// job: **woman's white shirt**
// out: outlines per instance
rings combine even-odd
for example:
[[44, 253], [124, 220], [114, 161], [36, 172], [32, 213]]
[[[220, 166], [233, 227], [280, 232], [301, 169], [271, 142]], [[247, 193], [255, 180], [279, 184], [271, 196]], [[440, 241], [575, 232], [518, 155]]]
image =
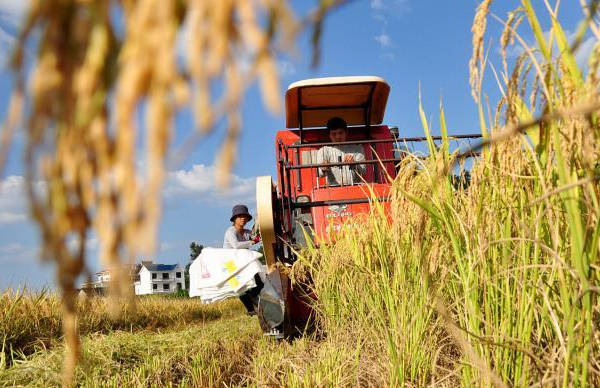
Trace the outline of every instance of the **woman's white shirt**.
[[244, 229], [240, 232], [237, 231], [234, 226], [230, 226], [225, 232], [223, 248], [236, 249], [247, 249], [253, 246], [254, 242], [251, 239], [251, 231], [247, 229]]

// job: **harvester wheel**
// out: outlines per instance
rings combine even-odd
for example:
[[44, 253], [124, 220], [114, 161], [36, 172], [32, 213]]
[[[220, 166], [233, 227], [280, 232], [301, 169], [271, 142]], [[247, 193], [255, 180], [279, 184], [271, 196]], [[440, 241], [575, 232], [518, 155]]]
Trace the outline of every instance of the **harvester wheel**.
[[275, 260], [275, 251], [274, 246], [276, 242], [274, 219], [274, 209], [276, 197], [276, 192], [270, 176], [262, 176], [257, 178], [256, 190], [257, 208], [257, 221], [263, 245], [263, 250], [265, 258], [269, 271], [274, 268]]

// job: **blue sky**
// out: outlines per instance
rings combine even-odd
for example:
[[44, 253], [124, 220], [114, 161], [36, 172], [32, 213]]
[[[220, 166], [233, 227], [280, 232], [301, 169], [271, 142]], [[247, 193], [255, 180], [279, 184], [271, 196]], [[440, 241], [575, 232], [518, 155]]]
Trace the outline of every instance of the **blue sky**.
[[[283, 95], [288, 84], [301, 79], [330, 76], [357, 75], [378, 75], [392, 86], [384, 122], [399, 127], [402, 135], [411, 136], [422, 134], [418, 111], [418, 94], [420, 89], [425, 110], [432, 120], [434, 132], [438, 133], [438, 105], [443, 101], [450, 133], [469, 133], [478, 131], [476, 107], [471, 97], [468, 79], [468, 63], [471, 53], [471, 23], [478, 2], [473, 0], [453, 1], [435, 0], [356, 0], [333, 13], [327, 20], [322, 38], [321, 62], [315, 70], [310, 67], [310, 47], [308, 35], [303, 36], [298, 45], [297, 56], [281, 58], [279, 64]], [[255, 208], [254, 193], [255, 176], [275, 175], [274, 134], [285, 125], [283, 115], [273, 116], [263, 108], [258, 88], [252, 87], [243, 102], [243, 127], [237, 163], [234, 170], [232, 191], [220, 192], [214, 188], [214, 163], [215, 150], [223, 137], [224, 131], [217, 131], [201, 142], [185, 161], [170, 172], [165, 189], [163, 219], [161, 223], [159, 249], [154, 258], [159, 263], [186, 263], [189, 257], [189, 244], [193, 241], [209, 246], [220, 246], [233, 204], [241, 202]], [[29, 219], [23, 197], [23, 168], [20, 154], [23, 142], [22, 134], [17, 134], [8, 162], [0, 179], [0, 289], [25, 284], [35, 288], [54, 284], [54, 267], [40, 264], [37, 251], [38, 239], [37, 231]], [[27, 0], [0, 0], [0, 60], [5, 63]], [[563, 1], [559, 17], [565, 28], [573, 32], [582, 15], [576, 0]], [[10, 75], [4, 66], [0, 72], [0, 119], [6, 114], [10, 90]], [[177, 121], [175, 143], [181, 142], [194, 128], [189, 115], [181, 114]], [[487, 71], [484, 89], [494, 104], [499, 99], [499, 93], [491, 72]], [[502, 0], [493, 5], [493, 12], [502, 17], [521, 2], [514, 0]], [[98, 242], [92, 237], [89, 242], [90, 270], [98, 270], [97, 256]], [[496, 48], [502, 27], [497, 21], [489, 20], [489, 36]], [[314, 2], [299, 0], [292, 2], [299, 15], [304, 15]], [[499, 69], [500, 59], [497, 50], [492, 49], [490, 58]], [[532, 0], [537, 9], [542, 10], [543, 0]], [[524, 40], [533, 42], [531, 34], [524, 33]], [[543, 28], [549, 28], [549, 21], [542, 18]]]

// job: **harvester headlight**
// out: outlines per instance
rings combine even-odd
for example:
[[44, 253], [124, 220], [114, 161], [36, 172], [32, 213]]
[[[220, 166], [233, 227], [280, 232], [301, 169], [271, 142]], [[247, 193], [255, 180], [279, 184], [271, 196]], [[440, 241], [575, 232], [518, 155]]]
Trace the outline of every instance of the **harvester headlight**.
[[301, 195], [296, 198], [296, 201], [299, 203], [306, 203], [310, 202], [310, 200], [309, 196], [305, 195]]

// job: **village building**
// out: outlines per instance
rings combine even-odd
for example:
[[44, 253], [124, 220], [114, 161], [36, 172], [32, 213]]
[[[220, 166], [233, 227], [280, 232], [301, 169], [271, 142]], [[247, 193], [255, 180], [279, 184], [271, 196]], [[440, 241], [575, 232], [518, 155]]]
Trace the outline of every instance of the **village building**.
[[140, 279], [134, 283], [136, 295], [158, 294], [171, 293], [185, 289], [185, 284], [184, 269], [177, 264], [157, 264], [146, 262], [142, 262], [141, 268], [138, 273]]
[[[110, 270], [103, 270], [93, 274], [93, 276], [90, 280], [83, 283], [81, 289], [86, 293], [92, 295], [92, 294], [99, 295], [106, 295], [111, 279], [111, 274]], [[139, 281], [139, 272], [143, 264], [133, 264], [131, 265], [125, 264], [121, 266], [123, 270], [127, 272], [127, 276], [133, 288], [135, 282]]]
[[[123, 268], [127, 272], [129, 281], [136, 295], [161, 294], [171, 293], [186, 289], [185, 282], [184, 269], [178, 264], [156, 264], [150, 261], [142, 261], [141, 263], [130, 265], [124, 265]], [[111, 274], [110, 270], [103, 270], [94, 274], [92, 279], [81, 286], [82, 291], [88, 295], [106, 295], [111, 281]]]

